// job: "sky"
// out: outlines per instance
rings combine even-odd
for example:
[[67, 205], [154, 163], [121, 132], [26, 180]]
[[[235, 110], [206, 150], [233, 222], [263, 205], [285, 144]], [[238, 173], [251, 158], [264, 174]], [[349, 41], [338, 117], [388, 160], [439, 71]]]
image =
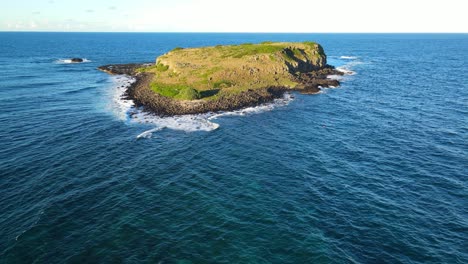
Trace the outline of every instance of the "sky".
[[74, 31], [97, 32], [302, 32], [306, 33], [315, 32], [333, 33], [338, 32], [443, 32], [450, 33], [455, 32], [468, 33], [467, 0], [426, 1], [418, 0], [319, 0], [226, 0], [105, 0], [0, 0], [0, 31]]

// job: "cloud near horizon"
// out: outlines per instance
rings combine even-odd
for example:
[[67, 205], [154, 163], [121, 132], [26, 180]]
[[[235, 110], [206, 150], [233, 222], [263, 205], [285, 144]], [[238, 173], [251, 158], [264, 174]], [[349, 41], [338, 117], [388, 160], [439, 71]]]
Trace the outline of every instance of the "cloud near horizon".
[[248, 0], [226, 1], [205, 0], [197, 1], [184, 0], [166, 1], [137, 0], [133, 1], [113, 0], [96, 1], [86, 0], [78, 1], [21, 0], [4, 3], [0, 15], [0, 30], [5, 31], [111, 31], [174, 32], [468, 32], [468, 20], [465, 14], [464, 2], [460, 0], [447, 0], [442, 4], [437, 1], [416, 1], [396, 0], [392, 1], [336, 0], [332, 2], [304, 0], [280, 1], [252, 1]]

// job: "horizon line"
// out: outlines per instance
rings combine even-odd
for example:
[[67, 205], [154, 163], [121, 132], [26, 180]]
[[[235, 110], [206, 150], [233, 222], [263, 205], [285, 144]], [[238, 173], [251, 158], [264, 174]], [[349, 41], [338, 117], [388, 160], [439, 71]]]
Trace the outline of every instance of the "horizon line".
[[172, 34], [468, 34], [468, 32], [405, 32], [397, 32], [399, 31], [391, 32], [358, 32], [360, 31], [352, 32], [251, 32], [233, 31], [227, 32], [205, 31], [148, 31], [49, 31], [43, 30], [33, 31], [19, 30], [21, 31], [0, 30], [0, 33], [152, 33], [159, 34], [163, 33]]

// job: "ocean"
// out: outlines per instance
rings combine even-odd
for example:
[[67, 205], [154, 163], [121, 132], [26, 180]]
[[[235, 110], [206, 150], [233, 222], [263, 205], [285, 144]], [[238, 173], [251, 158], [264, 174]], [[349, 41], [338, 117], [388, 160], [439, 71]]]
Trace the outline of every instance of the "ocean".
[[[0, 81], [0, 263], [426, 263], [468, 263], [468, 34], [239, 34], [179, 33], [16, 33], [1, 32], [0, 37], [0, 62], [2, 66]], [[156, 57], [176, 47], [194, 47], [223, 44], [256, 43], [263, 41], [317, 41], [324, 47], [329, 63], [346, 72], [338, 89], [325, 89], [318, 95], [290, 94], [270, 104], [233, 112], [165, 118], [159, 118], [140, 112], [131, 118], [132, 102], [120, 98], [130, 79], [106, 74], [95, 69], [106, 64], [154, 61]], [[74, 57], [86, 58], [85, 63], [71, 64], [68, 60]]]

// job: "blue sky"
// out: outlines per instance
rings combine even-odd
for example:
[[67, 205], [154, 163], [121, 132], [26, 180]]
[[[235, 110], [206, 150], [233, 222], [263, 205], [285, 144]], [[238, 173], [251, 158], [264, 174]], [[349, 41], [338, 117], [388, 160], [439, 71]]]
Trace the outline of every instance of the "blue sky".
[[258, 1], [250, 0], [167, 0], [163, 1], [155, 0], [11, 0], [1, 0], [0, 11], [0, 31], [113, 31], [136, 32], [468, 32], [468, 17], [465, 13], [467, 4], [460, 0], [431, 1], [409, 0], [335, 0], [331, 1], [301, 0], [262, 0]]

